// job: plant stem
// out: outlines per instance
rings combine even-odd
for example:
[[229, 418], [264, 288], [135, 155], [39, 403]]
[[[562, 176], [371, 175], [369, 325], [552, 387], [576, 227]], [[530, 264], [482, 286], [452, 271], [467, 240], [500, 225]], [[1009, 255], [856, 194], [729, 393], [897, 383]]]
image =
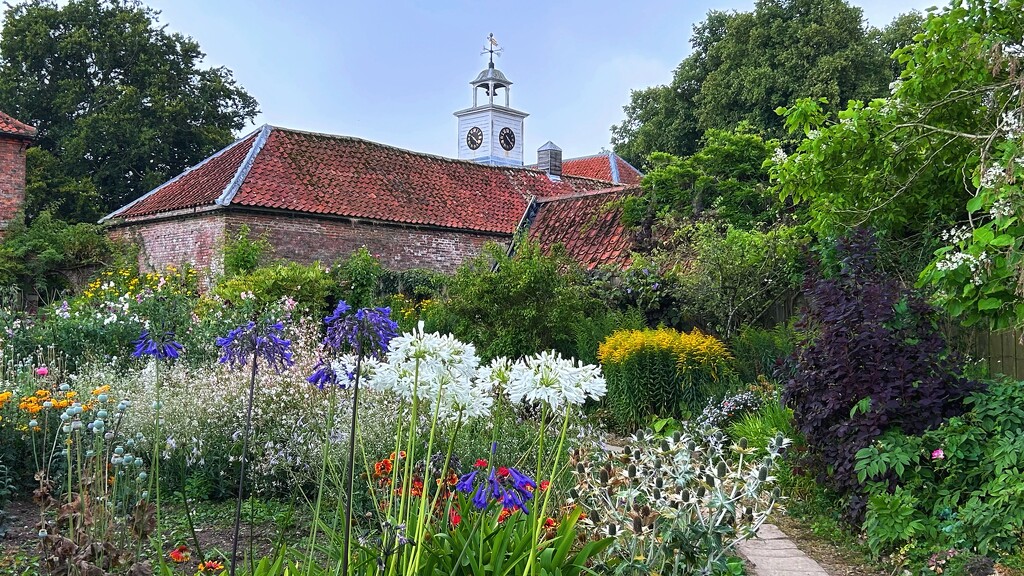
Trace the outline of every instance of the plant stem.
[[319, 529], [323, 490], [330, 451], [330, 433], [333, 427], [336, 398], [336, 389], [332, 388], [331, 397], [328, 408], [327, 420], [324, 430], [323, 450], [317, 495], [314, 507], [314, 513], [311, 525], [307, 558], [306, 576], [309, 576], [313, 566], [312, 560], [315, 548], [316, 534]]
[[364, 354], [360, 353], [357, 358], [353, 392], [352, 413], [349, 442], [348, 461], [345, 480], [347, 485], [346, 490], [345, 516], [342, 565], [342, 575], [348, 575], [352, 526], [352, 509], [354, 485], [354, 476], [355, 438], [357, 422], [359, 384], [361, 375], [361, 366]]
[[255, 382], [257, 371], [257, 356], [254, 350], [252, 361], [248, 399], [248, 403], [243, 435], [243, 442], [241, 456], [238, 490], [236, 505], [232, 544], [230, 576], [235, 576], [236, 572], [238, 544], [240, 528], [242, 500], [244, 493], [244, 484], [247, 453], [253, 406]]

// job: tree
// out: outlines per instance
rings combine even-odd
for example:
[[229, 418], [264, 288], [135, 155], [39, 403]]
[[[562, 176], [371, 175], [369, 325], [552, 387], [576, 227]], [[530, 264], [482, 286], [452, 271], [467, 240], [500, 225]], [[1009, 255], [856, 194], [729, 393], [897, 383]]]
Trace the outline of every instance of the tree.
[[808, 99], [781, 111], [791, 129], [806, 135], [794, 154], [771, 170], [782, 195], [807, 204], [812, 226], [822, 235], [837, 235], [851, 226], [867, 225], [894, 239], [903, 239], [936, 252], [909, 272], [933, 288], [936, 301], [967, 324], [985, 323], [995, 329], [1024, 325], [1024, 301], [1020, 278], [1024, 277], [1024, 224], [1020, 223], [1024, 193], [1024, 72], [1024, 1], [969, 0], [952, 2], [948, 8], [931, 16], [917, 39], [896, 53], [904, 69], [889, 98], [853, 102], [831, 123], [819, 103]]
[[768, 138], [784, 138], [786, 130], [774, 110], [801, 97], [826, 97], [830, 110], [840, 109], [849, 99], [868, 98], [883, 95], [894, 74], [888, 63], [889, 49], [912, 37], [914, 16], [902, 16], [883, 31], [865, 27], [861, 9], [848, 5], [845, 0], [758, 0], [753, 12], [734, 13], [710, 12], [706, 20], [695, 27], [691, 43], [694, 52], [677, 67], [671, 84], [633, 92], [624, 122], [611, 128], [615, 151], [631, 162], [640, 163], [652, 152], [658, 151], [683, 156], [694, 152], [708, 129], [731, 129], [744, 121]]
[[167, 31], [157, 21], [158, 13], [135, 0], [30, 0], [7, 7], [0, 47], [0, 109], [39, 128], [38, 146], [49, 156], [38, 154], [29, 160], [28, 218], [49, 207], [62, 217], [87, 220], [117, 208], [233, 141], [233, 135], [258, 113], [256, 101], [238, 85], [227, 68], [201, 68], [204, 54], [193, 39]]

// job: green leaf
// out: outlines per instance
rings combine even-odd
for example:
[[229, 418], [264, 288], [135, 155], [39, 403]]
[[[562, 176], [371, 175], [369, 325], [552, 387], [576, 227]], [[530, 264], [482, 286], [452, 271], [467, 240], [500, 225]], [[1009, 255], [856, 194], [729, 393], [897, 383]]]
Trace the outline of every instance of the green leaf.
[[976, 195], [968, 201], [967, 206], [968, 212], [972, 213], [977, 212], [981, 208], [982, 204], [982, 199], [980, 195]]
[[1008, 234], [1002, 234], [993, 239], [989, 244], [993, 246], [1008, 246], [1013, 245], [1015, 241], [1014, 237]]
[[997, 298], [986, 298], [978, 301], [978, 310], [981, 311], [997, 309], [1002, 305], [1002, 301]]

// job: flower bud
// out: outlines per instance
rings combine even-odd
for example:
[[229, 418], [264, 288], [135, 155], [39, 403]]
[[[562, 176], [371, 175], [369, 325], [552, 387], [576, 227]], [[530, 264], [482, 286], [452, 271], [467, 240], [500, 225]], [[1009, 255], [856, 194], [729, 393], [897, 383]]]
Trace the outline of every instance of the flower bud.
[[29, 425], [30, 428], [34, 428], [39, 426], [39, 424], [37, 420], [33, 419], [34, 420], [30, 420], [28, 425]]
[[668, 441], [663, 439], [661, 445], [661, 451], [666, 452], [670, 451], [671, 447]]
[[584, 474], [586, 470], [584, 465], [581, 461], [580, 463], [577, 463], [576, 470], [578, 474]]
[[639, 517], [633, 517], [633, 532], [637, 534], [641, 534], [643, 530], [643, 526]]
[[717, 468], [717, 475], [720, 479], [726, 476], [728, 472], [727, 464], [723, 461], [719, 461]]
[[602, 468], [599, 473], [599, 478], [601, 482], [602, 485], [607, 484], [609, 480], [609, 476], [608, 471], [604, 468]]
[[107, 394], [106, 393], [102, 393], [96, 398], [101, 402], [106, 402], [109, 398]]
[[767, 466], [762, 466], [758, 472], [758, 480], [764, 483], [767, 479], [768, 474], [768, 470]]
[[684, 489], [681, 494], [681, 498], [683, 502], [689, 502], [690, 498], [690, 492], [688, 489]]
[[615, 523], [610, 523], [608, 526], [608, 535], [611, 537], [615, 537], [617, 532], [617, 527]]
[[48, 535], [48, 533], [46, 529], [40, 529], [38, 532], [38, 536], [41, 540], [42, 539], [46, 538]]
[[65, 392], [69, 391], [70, 390], [70, 386], [66, 383], [59, 385], [59, 387], [60, 391]]
[[637, 474], [637, 469], [635, 465], [634, 464], [630, 464], [627, 469], [627, 471], [629, 478], [635, 478]]
[[678, 431], [673, 432], [672, 438], [674, 443], [678, 443], [681, 439], [682, 436], [680, 431], [676, 430]]
[[639, 430], [636, 432], [636, 436], [637, 440], [642, 442], [645, 438], [645, 435], [643, 430]]
[[696, 494], [698, 499], [703, 499], [706, 493], [706, 488], [702, 485], [698, 487], [697, 492]]
[[748, 446], [748, 441], [746, 437], [741, 437], [739, 440], [738, 444], [741, 449], [746, 449]]

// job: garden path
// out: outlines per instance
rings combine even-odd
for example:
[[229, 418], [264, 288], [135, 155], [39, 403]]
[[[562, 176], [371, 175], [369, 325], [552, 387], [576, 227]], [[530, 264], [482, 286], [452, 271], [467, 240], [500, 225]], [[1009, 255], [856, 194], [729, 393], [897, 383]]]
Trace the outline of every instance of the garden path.
[[805, 554], [775, 525], [765, 524], [760, 527], [756, 538], [744, 541], [738, 545], [738, 551], [753, 567], [753, 576], [828, 576], [827, 572], [815, 561]]

